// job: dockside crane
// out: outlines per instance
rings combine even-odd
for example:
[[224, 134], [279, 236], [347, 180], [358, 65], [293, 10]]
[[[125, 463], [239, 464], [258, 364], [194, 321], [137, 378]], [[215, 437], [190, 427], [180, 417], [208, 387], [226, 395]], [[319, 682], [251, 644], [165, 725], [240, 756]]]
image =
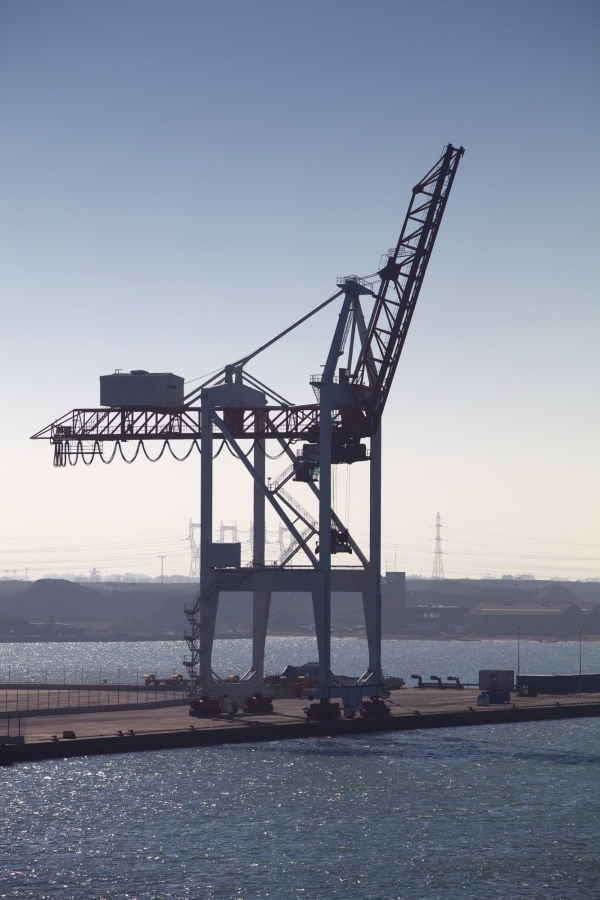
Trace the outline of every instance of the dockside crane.
[[[190, 673], [193, 697], [225, 698], [236, 705], [246, 696], [262, 691], [266, 634], [272, 591], [311, 592], [319, 657], [319, 688], [314, 692], [327, 705], [333, 696], [343, 699], [345, 715], [354, 715], [364, 696], [376, 696], [382, 688], [380, 564], [381, 546], [381, 420], [463, 150], [448, 144], [439, 160], [414, 187], [397, 244], [384, 254], [375, 273], [367, 277], [347, 276], [338, 280], [335, 294], [250, 354], [227, 365], [201, 385], [184, 396], [183, 379], [170, 373], [150, 373], [140, 370], [101, 377], [101, 409], [75, 409], [33, 436], [53, 444], [55, 465], [90, 464], [97, 455], [109, 463], [118, 453], [130, 463], [141, 452], [151, 459], [147, 446], [161, 444], [156, 460], [168, 450], [177, 459], [186, 459], [197, 447], [201, 457], [200, 586], [194, 602], [187, 607], [189, 657], [184, 661]], [[247, 367], [250, 361], [329, 304], [342, 300], [334, 336], [322, 373], [310, 379], [317, 402], [297, 406], [250, 374]], [[253, 479], [253, 551], [251, 564], [242, 565], [240, 543], [213, 542], [213, 450], [217, 442], [225, 442]], [[253, 592], [253, 642], [251, 666], [238, 684], [225, 682], [213, 672], [212, 653], [219, 593], [238, 590]], [[332, 591], [362, 592], [369, 657], [368, 668], [354, 685], [341, 684], [331, 669], [330, 624]], [[364, 462], [370, 466], [370, 545], [367, 557], [331, 505], [331, 466]], [[265, 562], [265, 510], [268, 503], [292, 537], [274, 565]], [[276, 441], [289, 462], [279, 477], [266, 479], [266, 443]], [[294, 483], [304, 483], [319, 503], [317, 519], [290, 492]], [[332, 566], [332, 555], [353, 553], [359, 564], [351, 567]], [[176, 456], [172, 443], [191, 442], [184, 456]], [[122, 445], [136, 446], [128, 459]], [[249, 451], [239, 442], [252, 441]], [[291, 449], [301, 440], [301, 450]]]

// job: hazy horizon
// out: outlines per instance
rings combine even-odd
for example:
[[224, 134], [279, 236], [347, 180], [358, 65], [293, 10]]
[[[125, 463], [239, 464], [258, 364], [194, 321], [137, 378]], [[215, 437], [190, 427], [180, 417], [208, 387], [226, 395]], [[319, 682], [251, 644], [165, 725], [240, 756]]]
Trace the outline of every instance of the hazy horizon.
[[[598, 68], [598, 5], [588, 1], [485, 4], [464, 0], [422, 2], [240, 2], [54, 0], [52, 4], [6, 0], [0, 9], [0, 104], [4, 125], [0, 146], [2, 193], [2, 400], [0, 573], [119, 572], [143, 571], [168, 575], [189, 572], [188, 522], [199, 521], [199, 456], [187, 460], [53, 468], [51, 448], [28, 438], [71, 408], [99, 406], [99, 376], [117, 368], [175, 372], [191, 381], [252, 350], [333, 293], [337, 275], [371, 273], [397, 237], [413, 185], [434, 164], [446, 142], [466, 147], [383, 420], [383, 567], [431, 576], [435, 517], [440, 511], [446, 577], [531, 573], [538, 578], [594, 578], [600, 574], [598, 510]], [[335, 304], [256, 360], [249, 370], [296, 403], [313, 400], [308, 378], [324, 362], [337, 313]], [[218, 460], [216, 519], [250, 530], [248, 479], [224, 452]], [[367, 539], [365, 475], [359, 464], [338, 471], [338, 508], [344, 513], [348, 472], [352, 497], [349, 527], [361, 544]]]

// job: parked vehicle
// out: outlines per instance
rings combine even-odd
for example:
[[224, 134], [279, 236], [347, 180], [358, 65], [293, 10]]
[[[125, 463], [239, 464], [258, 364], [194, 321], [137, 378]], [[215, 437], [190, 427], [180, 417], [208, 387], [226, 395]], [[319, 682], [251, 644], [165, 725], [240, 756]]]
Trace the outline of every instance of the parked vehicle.
[[146, 686], [151, 687], [168, 686], [175, 687], [189, 685], [191, 680], [184, 678], [181, 674], [175, 673], [167, 678], [159, 678], [154, 674], [143, 674], [144, 682]]

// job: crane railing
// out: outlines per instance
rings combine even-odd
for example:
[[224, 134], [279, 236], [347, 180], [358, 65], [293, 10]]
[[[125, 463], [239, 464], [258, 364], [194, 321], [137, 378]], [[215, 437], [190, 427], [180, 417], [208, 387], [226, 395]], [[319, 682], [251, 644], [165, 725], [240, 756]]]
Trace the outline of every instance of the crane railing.
[[[287, 564], [300, 549], [303, 546], [294, 537], [289, 545], [282, 552], [274, 565], [277, 567], [282, 567]], [[318, 530], [309, 525], [300, 535], [303, 542], [308, 541]]]
[[280, 488], [277, 495], [288, 507], [295, 512], [298, 517], [306, 524], [318, 531], [318, 522], [307, 510], [286, 491]]
[[269, 490], [275, 495], [285, 483], [292, 479], [297, 468], [297, 464], [293, 463], [285, 469], [277, 478], [271, 481], [269, 485]]

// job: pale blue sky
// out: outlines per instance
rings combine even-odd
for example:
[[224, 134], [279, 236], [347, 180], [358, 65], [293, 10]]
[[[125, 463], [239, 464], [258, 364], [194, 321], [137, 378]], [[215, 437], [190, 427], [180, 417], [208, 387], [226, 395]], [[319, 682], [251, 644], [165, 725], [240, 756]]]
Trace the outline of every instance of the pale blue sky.
[[[401, 2], [245, 0], [241, 2], [10, 2], [0, 4], [0, 115], [2, 366], [2, 506], [0, 570], [30, 567], [36, 571], [157, 571], [164, 551], [166, 572], [187, 571], [187, 520], [198, 515], [197, 461], [52, 470], [49, 448], [27, 441], [29, 435], [72, 407], [98, 405], [98, 376], [119, 367], [170, 370], [192, 379], [250, 350], [331, 294], [338, 274], [373, 272], [383, 251], [395, 242], [412, 187], [450, 141], [466, 148], [383, 423], [385, 458], [384, 554], [410, 572], [431, 572], [433, 524], [438, 508], [445, 524], [447, 573], [455, 576], [525, 571], [543, 575], [598, 576], [598, 170], [599, 6], [591, 2]], [[255, 373], [298, 402], [312, 399], [307, 379], [324, 359], [336, 314], [333, 309], [255, 363]], [[221, 517], [247, 527], [250, 515], [235, 491], [238, 475], [225, 465]], [[352, 527], [363, 533], [361, 474], [354, 466]]]

